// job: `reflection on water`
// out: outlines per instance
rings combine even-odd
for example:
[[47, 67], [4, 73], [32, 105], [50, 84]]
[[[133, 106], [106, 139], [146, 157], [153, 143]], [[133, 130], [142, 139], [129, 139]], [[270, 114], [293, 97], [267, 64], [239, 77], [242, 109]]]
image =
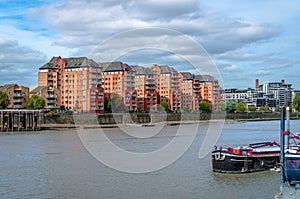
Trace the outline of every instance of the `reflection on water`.
[[[272, 198], [279, 190], [279, 174], [269, 171], [247, 174], [219, 174], [211, 172], [211, 159], [209, 155], [202, 159], [198, 159], [198, 152], [208, 126], [201, 123], [197, 136], [189, 149], [178, 161], [164, 169], [154, 172], [143, 174], [130, 174], [116, 171], [105, 166], [93, 158], [82, 145], [75, 130], [57, 131], [45, 131], [37, 134], [5, 135], [0, 135], [0, 198], [205, 198], [213, 199], [228, 198]], [[279, 122], [274, 120], [269, 122], [257, 122], [226, 124], [217, 145], [226, 146], [246, 145], [253, 142], [262, 141], [271, 141], [279, 139]], [[177, 126], [167, 126], [161, 132], [152, 138], [136, 139], [124, 134], [118, 129], [105, 129], [110, 140], [119, 146], [132, 151], [142, 152], [154, 150], [169, 142], [175, 135]], [[292, 129], [300, 129], [300, 121], [292, 121]], [[151, 127], [140, 127], [141, 130]]]

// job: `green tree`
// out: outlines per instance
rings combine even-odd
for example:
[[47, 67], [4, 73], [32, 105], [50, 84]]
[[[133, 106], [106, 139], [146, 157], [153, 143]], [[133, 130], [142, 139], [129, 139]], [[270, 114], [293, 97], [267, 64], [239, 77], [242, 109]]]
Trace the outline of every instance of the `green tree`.
[[200, 111], [204, 113], [210, 112], [211, 111], [211, 107], [209, 103], [204, 101], [205, 102], [201, 102], [199, 106]]
[[297, 93], [293, 101], [294, 106], [297, 111], [300, 111], [300, 93]]
[[226, 102], [222, 101], [221, 104], [221, 111], [226, 111], [226, 105], [227, 107]]
[[250, 106], [248, 109], [248, 110], [254, 112], [252, 111], [256, 111], [256, 107], [254, 106]]
[[239, 102], [236, 106], [236, 111], [239, 112], [245, 112], [246, 110], [246, 103], [244, 102]]
[[40, 109], [44, 108], [45, 104], [45, 100], [41, 97], [38, 96], [38, 95], [35, 95], [31, 96], [28, 100], [28, 102], [26, 106], [27, 109], [32, 109], [30, 110], [36, 109]]
[[259, 111], [265, 112], [269, 111], [269, 108], [267, 104], [265, 106], [261, 106], [259, 109]]
[[171, 111], [170, 110], [169, 105], [167, 102], [164, 101], [160, 103], [160, 106], [167, 112]]
[[225, 105], [225, 111], [229, 113], [234, 113], [236, 110], [236, 106], [237, 104], [235, 100], [229, 100]]
[[107, 112], [111, 112], [111, 100], [105, 99], [104, 104], [104, 111]]
[[8, 105], [10, 100], [9, 99], [9, 98], [6, 92], [2, 91], [0, 91], [0, 109], [4, 109], [7, 108]]
[[[111, 101], [111, 109], [114, 113], [121, 112], [123, 108], [123, 104], [122, 99], [120, 96], [114, 96]], [[108, 105], [109, 107], [109, 104]]]

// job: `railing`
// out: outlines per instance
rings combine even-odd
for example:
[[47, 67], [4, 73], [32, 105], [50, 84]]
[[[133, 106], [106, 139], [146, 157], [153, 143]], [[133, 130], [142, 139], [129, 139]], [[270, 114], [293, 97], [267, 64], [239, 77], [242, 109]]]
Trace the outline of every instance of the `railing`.
[[47, 97], [48, 99], [53, 98], [55, 98], [55, 96], [53, 95], [48, 95]]
[[14, 103], [22, 103], [23, 101], [23, 99], [14, 99]]
[[26, 94], [18, 93], [14, 93], [14, 95], [12, 96], [17, 97], [24, 97], [25, 95]]

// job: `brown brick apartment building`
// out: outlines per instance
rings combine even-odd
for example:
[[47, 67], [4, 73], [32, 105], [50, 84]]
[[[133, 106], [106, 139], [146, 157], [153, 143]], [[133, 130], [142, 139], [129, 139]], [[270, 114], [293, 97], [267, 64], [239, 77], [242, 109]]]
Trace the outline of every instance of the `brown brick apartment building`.
[[41, 67], [40, 68], [40, 72], [38, 74], [38, 86], [46, 86], [48, 89], [48, 93], [47, 93], [49, 97], [56, 97], [55, 92], [55, 88], [60, 89], [60, 94], [56, 100], [59, 102], [60, 108], [64, 109], [73, 110], [80, 112], [86, 112], [95, 111], [99, 112], [104, 111], [104, 106], [100, 106], [104, 104], [104, 98], [98, 96], [103, 96], [102, 89], [96, 89], [101, 86], [101, 69], [97, 63], [91, 59], [84, 57], [69, 58], [53, 57], [50, 61]]
[[60, 105], [59, 100], [60, 92], [58, 88], [52, 87], [52, 89], [48, 89], [50, 88], [46, 86], [39, 86], [30, 91], [30, 93], [29, 97], [31, 97], [33, 95], [37, 95], [41, 97], [45, 100], [45, 108], [48, 109], [59, 109]]
[[26, 104], [28, 100], [29, 96], [29, 89], [28, 87], [20, 86], [16, 84], [7, 84], [9, 85], [0, 86], [0, 90], [6, 92], [9, 98], [9, 104], [7, 108], [10, 109], [22, 109], [26, 108]]
[[131, 66], [121, 62], [109, 62], [97, 63], [93, 60], [85, 57], [69, 58], [53, 57], [50, 61], [41, 67], [38, 76], [38, 87], [31, 93], [39, 93], [46, 101], [46, 108], [51, 109], [59, 108], [73, 110], [80, 112], [91, 112], [89, 111], [103, 112], [105, 107], [105, 102], [107, 102], [116, 96], [118, 96], [122, 102], [122, 108], [130, 110], [145, 110], [143, 111], [158, 110], [160, 102], [168, 102], [170, 110], [174, 111], [183, 109], [192, 110], [199, 110], [199, 104], [203, 101], [207, 101], [211, 103], [214, 110], [219, 110], [220, 106], [220, 94], [218, 81], [208, 75], [194, 75], [185, 71], [180, 73], [173, 68], [165, 65], [160, 66], [155, 64], [151, 67]]

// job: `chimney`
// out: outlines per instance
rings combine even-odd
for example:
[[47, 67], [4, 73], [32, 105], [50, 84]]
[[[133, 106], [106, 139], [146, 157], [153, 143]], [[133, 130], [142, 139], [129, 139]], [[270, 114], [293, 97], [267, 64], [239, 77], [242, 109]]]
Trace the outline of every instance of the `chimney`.
[[259, 87], [259, 79], [256, 79], [255, 84], [255, 88], [258, 89]]
[[285, 82], [285, 80], [281, 80], [281, 83], [284, 84]]

